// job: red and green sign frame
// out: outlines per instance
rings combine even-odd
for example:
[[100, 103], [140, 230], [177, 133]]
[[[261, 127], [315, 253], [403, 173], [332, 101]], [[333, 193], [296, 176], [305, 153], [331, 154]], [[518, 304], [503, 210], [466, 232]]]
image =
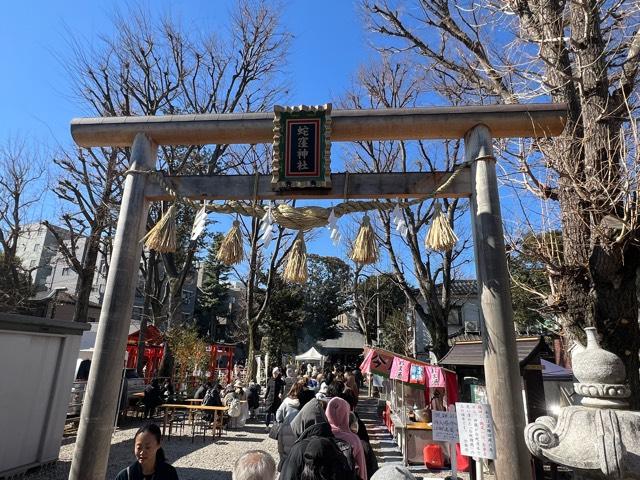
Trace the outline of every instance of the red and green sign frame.
[[331, 188], [331, 182], [330, 154], [331, 148], [330, 134], [331, 130], [331, 103], [320, 106], [274, 107], [274, 132], [272, 174], [272, 187], [276, 190], [308, 188]]

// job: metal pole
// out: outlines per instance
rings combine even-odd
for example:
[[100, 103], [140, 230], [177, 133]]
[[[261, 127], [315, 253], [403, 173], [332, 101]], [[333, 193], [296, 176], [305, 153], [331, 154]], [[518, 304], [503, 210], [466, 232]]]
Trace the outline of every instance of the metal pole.
[[[106, 472], [113, 429], [112, 422], [117, 408], [122, 364], [130, 322], [142, 246], [140, 240], [145, 230], [149, 204], [145, 200], [145, 175], [131, 174], [126, 178], [112, 256], [101, 313], [95, 347], [85, 400], [81, 413], [76, 447], [69, 476], [69, 480], [104, 480]], [[155, 168], [157, 148], [147, 136], [139, 134], [135, 137], [131, 150], [131, 170], [146, 170]]]
[[478, 125], [465, 134], [465, 159], [469, 161], [476, 160], [472, 165], [472, 193], [471, 200], [472, 224], [481, 310], [484, 321], [483, 334], [484, 366], [488, 397], [492, 410], [495, 427], [497, 458], [495, 462], [497, 479], [532, 480], [531, 458], [524, 441], [525, 416], [521, 391], [520, 371], [516, 346], [509, 278], [507, 267], [495, 163], [493, 155], [491, 131], [484, 125]]

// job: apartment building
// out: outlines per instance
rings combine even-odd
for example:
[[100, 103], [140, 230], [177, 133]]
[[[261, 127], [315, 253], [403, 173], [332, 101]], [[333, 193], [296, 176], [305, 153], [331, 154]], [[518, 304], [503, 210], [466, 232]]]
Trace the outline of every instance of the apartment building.
[[[78, 274], [71, 268], [56, 239], [43, 223], [34, 223], [24, 227], [19, 239], [17, 253], [22, 262], [24, 268], [33, 269], [32, 277], [36, 290], [34, 301], [44, 303], [54, 302], [58, 307], [46, 306], [41, 310], [62, 320], [72, 320]], [[97, 260], [90, 298], [90, 313], [91, 321], [96, 321], [99, 316], [99, 308], [104, 298], [108, 268], [107, 259], [100, 253]], [[182, 292], [184, 318], [191, 318], [195, 309], [197, 270], [188, 277]], [[144, 300], [141, 294], [144, 282], [139, 273], [139, 287], [136, 293], [131, 319], [141, 320]], [[76, 257], [81, 260], [85, 251], [87, 238], [79, 238], [76, 244]], [[54, 227], [62, 238], [68, 239], [71, 235], [68, 231], [59, 227]], [[64, 241], [70, 247], [70, 240]]]

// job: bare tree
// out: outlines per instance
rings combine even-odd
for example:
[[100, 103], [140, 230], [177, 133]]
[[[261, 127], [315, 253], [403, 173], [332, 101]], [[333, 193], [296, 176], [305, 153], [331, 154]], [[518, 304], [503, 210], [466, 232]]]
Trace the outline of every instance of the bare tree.
[[6, 142], [0, 149], [0, 245], [1, 251], [0, 258], [0, 307], [4, 311], [28, 311], [27, 301], [32, 292], [31, 273], [37, 269], [40, 265], [30, 266], [23, 265], [18, 255], [19, 240], [24, 226], [28, 221], [28, 213], [41, 199], [43, 188], [38, 188], [38, 183], [42, 181], [46, 171], [41, 162], [38, 154], [29, 149], [24, 139], [13, 139]]
[[[407, 235], [403, 238], [396, 234], [389, 210], [379, 210], [382, 226], [380, 237], [391, 262], [394, 280], [404, 293], [419, 318], [425, 325], [430, 333], [433, 351], [440, 357], [448, 351], [448, 319], [451, 306], [451, 287], [456, 271], [455, 267], [461, 260], [460, 256], [467, 242], [462, 240], [453, 250], [443, 253], [427, 251], [421, 243], [434, 212], [434, 201], [423, 201], [414, 206], [401, 209], [407, 228]], [[362, 69], [359, 76], [359, 87], [347, 95], [347, 108], [398, 108], [414, 106], [424, 93], [425, 80], [423, 75], [413, 73], [410, 65], [383, 58], [382, 62]], [[435, 154], [430, 153], [428, 145], [420, 142], [415, 145], [404, 142], [370, 142], [356, 142], [357, 147], [352, 150], [351, 164], [355, 170], [380, 173], [394, 171], [406, 172], [416, 167], [421, 171], [452, 170], [458, 164], [459, 142], [447, 142], [443, 149], [436, 150]], [[453, 228], [465, 205], [458, 199], [451, 200], [443, 199], [442, 202], [449, 224]], [[408, 271], [404, 259], [407, 251], [410, 259]], [[411, 276], [417, 280], [417, 291], [411, 283]], [[444, 161], [437, 161], [438, 157], [444, 157]]]
[[[568, 117], [564, 136], [554, 139], [502, 144], [506, 158], [518, 161], [516, 177], [539, 198], [559, 202], [557, 211], [562, 228], [562, 252], [546, 264], [552, 287], [546, 303], [553, 309], [568, 339], [581, 335], [581, 327], [595, 325], [603, 337], [603, 345], [624, 359], [632, 392], [632, 407], [640, 408], [638, 301], [636, 283], [638, 265], [637, 142], [635, 123], [637, 103], [637, 78], [640, 46], [639, 13], [636, 3], [628, 1], [573, 0], [569, 1], [519, 0], [504, 2], [480, 2], [412, 1], [408, 7], [401, 9], [398, 2], [365, 0], [363, 4], [373, 31], [381, 34], [381, 48], [387, 52], [410, 52], [414, 61], [438, 81], [437, 93], [467, 103], [484, 101], [511, 103], [550, 99], [568, 104]], [[551, 173], [539, 178], [535, 165], [551, 169]]]
[[[264, 110], [282, 92], [282, 86], [275, 81], [275, 76], [286, 52], [288, 36], [279, 31], [277, 10], [260, 1], [239, 0], [233, 13], [228, 38], [220, 39], [215, 34], [201, 35], [188, 33], [187, 29], [168, 19], [156, 21], [144, 11], [129, 16], [115, 15], [113, 22], [117, 33], [112, 37], [103, 36], [95, 49], [88, 49], [79, 41], [71, 39], [72, 59], [64, 59], [80, 100], [93, 114], [103, 116], [151, 115], [191, 113], [226, 113], [238, 110]], [[181, 241], [181, 250], [176, 254], [146, 256], [144, 273], [146, 280], [161, 283], [142, 290], [154, 298], [144, 303], [150, 307], [162, 301], [168, 321], [181, 322], [181, 294], [186, 280], [193, 271], [193, 258], [199, 246], [197, 242]], [[227, 145], [193, 146], [161, 147], [159, 155], [159, 167], [171, 174], [220, 174], [229, 167], [226, 160]], [[85, 157], [97, 160], [88, 167], [111, 172], [114, 178], [103, 178], [103, 184], [111, 183], [117, 193], [121, 187], [123, 168], [106, 170], [113, 158], [119, 160], [118, 165], [128, 165], [128, 149], [93, 149], [68, 158], [62, 166], [64, 171], [86, 173]], [[99, 202], [75, 214], [62, 218], [76, 237], [88, 236], [89, 249], [103, 235], [99, 227], [99, 209], [105, 205]], [[84, 292], [87, 284], [91, 284], [95, 263], [91, 254], [78, 259], [77, 252], [67, 251], [67, 259], [74, 268], [88, 274], [80, 276], [78, 290]], [[148, 225], [154, 224], [166, 206], [152, 209]], [[189, 224], [193, 212], [181, 208], [180, 219]], [[63, 179], [59, 191], [72, 192], [71, 197], [78, 196]], [[85, 197], [93, 187], [86, 181], [79, 184]], [[82, 220], [91, 227], [79, 228]], [[148, 262], [162, 262], [162, 267], [152, 265]]]
[[[284, 244], [286, 237], [284, 228], [279, 226], [271, 254], [267, 253], [264, 243], [260, 239], [260, 219], [256, 216], [252, 216], [249, 220], [241, 222], [245, 238], [248, 238], [249, 247], [246, 257], [246, 273], [237, 275], [244, 287], [245, 293], [242, 312], [246, 329], [246, 340], [248, 348], [246, 367], [247, 371], [247, 378], [254, 379], [256, 374], [255, 356], [258, 349], [258, 330], [260, 323], [266, 315], [271, 297], [275, 275], [289, 249]], [[271, 165], [271, 150], [262, 145], [249, 147], [235, 152], [235, 156], [242, 157], [243, 161], [239, 161], [237, 169], [240, 173], [249, 174], [266, 173]], [[262, 205], [261, 201], [254, 201], [247, 207]]]
[[57, 227], [48, 222], [44, 223], [58, 242], [59, 250], [69, 266], [77, 275], [73, 322], [87, 322], [89, 301], [95, 276], [97, 263], [101, 252], [104, 263], [103, 275], [107, 268], [108, 252], [108, 243], [105, 238], [110, 226], [116, 224], [117, 210], [121, 196], [125, 156], [121, 150], [113, 149], [78, 149], [69, 155], [63, 154], [53, 162], [60, 168], [61, 173], [54, 191], [58, 198], [64, 202], [65, 211], [60, 217], [68, 233], [63, 234]]

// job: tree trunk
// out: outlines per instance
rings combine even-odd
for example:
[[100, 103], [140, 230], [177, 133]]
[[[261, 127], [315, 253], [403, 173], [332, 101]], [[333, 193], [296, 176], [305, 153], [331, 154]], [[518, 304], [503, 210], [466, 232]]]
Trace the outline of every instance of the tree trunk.
[[[446, 327], [442, 328], [441, 322], [436, 319], [435, 316], [427, 314], [421, 304], [412, 305], [418, 317], [425, 325], [430, 335], [432, 344], [431, 349], [438, 359], [442, 358], [449, 351], [448, 336], [448, 331]], [[410, 306], [413, 303], [408, 298]]]
[[145, 362], [145, 345], [147, 325], [148, 321], [147, 316], [143, 314], [140, 324], [139, 335], [137, 346], [137, 358], [136, 369], [139, 376], [143, 378], [143, 373]]
[[638, 307], [636, 279], [639, 262], [639, 255], [635, 247], [629, 247], [624, 258], [619, 249], [609, 252], [604, 251], [601, 247], [596, 247], [592, 253], [590, 269], [594, 287], [595, 307], [594, 324], [602, 338], [602, 347], [618, 355], [625, 363], [627, 378], [632, 394], [630, 401], [631, 408], [635, 410], [640, 409], [640, 383], [639, 372], [640, 364], [638, 354], [640, 347], [640, 330], [638, 322]]
[[75, 304], [73, 322], [80, 322], [84, 323], [88, 321], [88, 311], [90, 299], [95, 273], [95, 268], [99, 251], [99, 238], [92, 234], [87, 240], [82, 261], [82, 269], [78, 272], [78, 278], [76, 286], [75, 299]]
[[169, 343], [165, 341], [163, 345], [163, 355], [159, 365], [158, 372], [158, 377], [171, 377], [173, 372], [174, 364], [174, 357], [169, 347]]
[[245, 366], [246, 370], [246, 378], [250, 380], [255, 381], [256, 377], [256, 363], [255, 359], [257, 348], [256, 350], [257, 332], [257, 323], [252, 322], [247, 319], [248, 331], [248, 348], [247, 361]]
[[183, 324], [184, 318], [182, 307], [182, 288], [183, 282], [179, 282], [172, 278], [170, 281], [170, 291], [167, 316], [169, 328], [176, 328]]

